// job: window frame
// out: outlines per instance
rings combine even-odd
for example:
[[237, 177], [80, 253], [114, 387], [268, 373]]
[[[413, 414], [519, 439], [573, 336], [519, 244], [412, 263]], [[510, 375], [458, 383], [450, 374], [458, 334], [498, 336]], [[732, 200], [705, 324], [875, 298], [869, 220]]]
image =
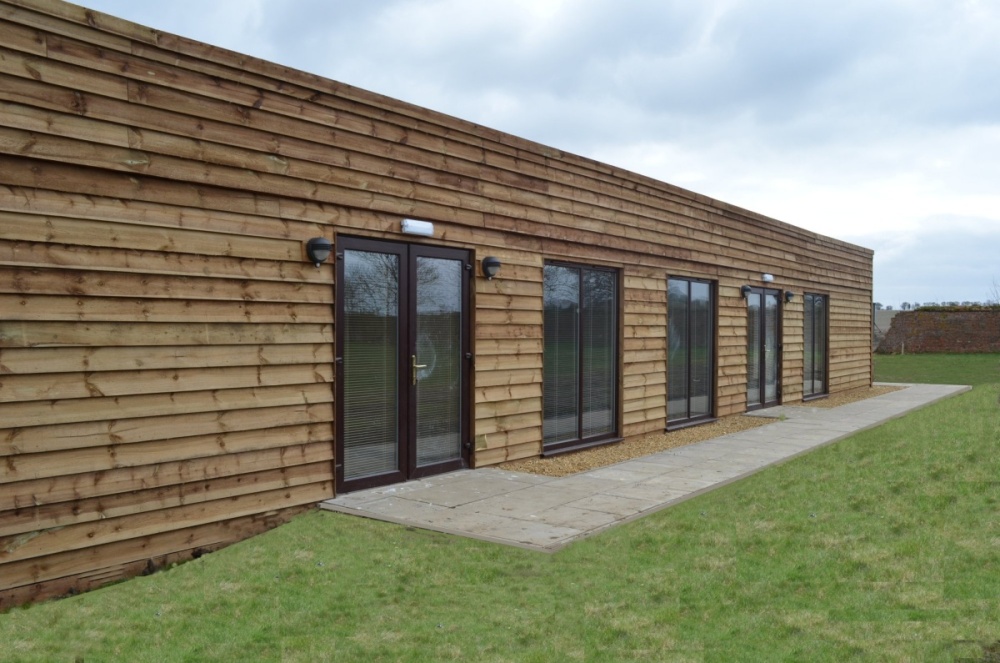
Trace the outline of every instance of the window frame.
[[[711, 422], [717, 420], [717, 396], [716, 392], [718, 380], [718, 285], [716, 281], [704, 278], [678, 275], [667, 275], [667, 323], [666, 340], [667, 346], [666, 401], [666, 430], [674, 430]], [[671, 386], [670, 375], [670, 281], [684, 281], [688, 283], [700, 283], [709, 286], [710, 304], [710, 318], [711, 382], [709, 389], [709, 402], [708, 413], [691, 417], [691, 385], [692, 377], [691, 366], [692, 362], [690, 349], [692, 337], [691, 329], [693, 325], [691, 314], [691, 289], [689, 284], [687, 300], [687, 326], [686, 335], [688, 343], [686, 355], [687, 363], [686, 407], [687, 417], [672, 420], [670, 413], [670, 390]]]
[[[542, 430], [542, 456], [550, 456], [621, 441], [622, 403], [622, 362], [621, 349], [622, 345], [623, 297], [622, 289], [623, 285], [622, 272], [620, 268], [555, 260], [545, 260], [543, 267], [543, 309]], [[578, 321], [575, 338], [577, 363], [576, 390], [576, 438], [550, 443], [546, 443], [546, 409], [545, 405], [546, 377], [545, 347], [546, 343], [545, 306], [545, 268], [550, 266], [576, 270], [579, 287], [577, 293]], [[584, 386], [586, 379], [584, 372], [584, 325], [583, 321], [584, 271], [592, 271], [610, 274], [614, 277], [612, 309], [615, 315], [614, 328], [611, 335], [611, 347], [609, 351], [612, 358], [611, 397], [611, 431], [588, 437], [581, 437], [585, 429], [583, 422], [584, 412]]]

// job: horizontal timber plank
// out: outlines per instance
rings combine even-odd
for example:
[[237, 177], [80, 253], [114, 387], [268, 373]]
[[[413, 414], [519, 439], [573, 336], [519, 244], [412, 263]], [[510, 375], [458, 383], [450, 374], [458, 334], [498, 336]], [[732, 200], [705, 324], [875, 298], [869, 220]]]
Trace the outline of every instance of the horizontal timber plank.
[[542, 439], [542, 426], [523, 428], [491, 432], [481, 432], [477, 431], [477, 449], [476, 454], [481, 453], [479, 438], [485, 438], [485, 449], [490, 449], [514, 447], [522, 444], [539, 443]]
[[475, 455], [475, 468], [483, 467], [520, 459], [536, 457], [540, 455], [541, 451], [541, 440], [537, 441], [522, 443], [517, 445], [500, 447], [496, 448], [477, 451]]
[[193, 504], [314, 483], [332, 482], [332, 464], [328, 461], [246, 473], [203, 481], [183, 483], [96, 497], [75, 499], [71, 504], [59, 503], [34, 506], [6, 514], [0, 524], [0, 539], [26, 533], [67, 526]]
[[[22, 212], [0, 211], [0, 239], [98, 247], [112, 247], [121, 250], [139, 249], [167, 253], [185, 253], [198, 255], [283, 261], [296, 261], [301, 269], [304, 259], [302, 241], [295, 240], [254, 238], [212, 232], [113, 222], [103, 219], [84, 219]], [[99, 173], [93, 173], [90, 178], [99, 183], [102, 179]]]
[[504, 385], [500, 385], [488, 387], [477, 387], [475, 391], [476, 399], [476, 403], [498, 402], [512, 399], [517, 400], [528, 398], [541, 397], [542, 391], [542, 384], [540, 381], [531, 383]]
[[[246, 436], [231, 434], [224, 438], [228, 447], [210, 446], [199, 440], [183, 440], [199, 447], [193, 453], [189, 450], [168, 450], [165, 444], [155, 443], [142, 451], [146, 457], [135, 459], [142, 464], [133, 466], [124, 464], [117, 466], [111, 454], [106, 454], [103, 464], [73, 468], [67, 464], [49, 476], [6, 484], [0, 487], [0, 513], [130, 492], [212, 480], [243, 474], [333, 460], [333, 447], [327, 425], [325, 436], [306, 427], [289, 426], [271, 431], [272, 435], [287, 435], [287, 440], [324, 440], [276, 446], [273, 440], [262, 443], [262, 435]], [[158, 444], [161, 450], [151, 449]], [[248, 437], [246, 443], [240, 437]]]
[[[303, 486], [285, 497], [278, 491], [269, 508], [264, 507], [244, 517], [234, 516], [191, 527], [158, 529], [144, 536], [122, 538], [112, 543], [54, 552], [44, 557], [37, 557], [0, 565], [0, 582], [3, 586], [13, 588], [91, 572], [97, 569], [112, 567], [127, 561], [139, 561], [144, 563], [151, 558], [176, 550], [187, 550], [235, 542], [281, 522], [279, 515], [283, 509], [313, 504], [324, 497], [315, 498], [323, 492], [323, 487]], [[252, 527], [255, 522], [261, 522], [262, 527]]]
[[477, 359], [485, 356], [519, 354], [541, 354], [543, 350], [543, 342], [541, 338], [533, 338], [529, 339], [476, 339], [476, 355]]
[[520, 369], [541, 369], [543, 365], [543, 358], [541, 354], [535, 353], [526, 353], [524, 354], [496, 355], [477, 355], [475, 361], [477, 374], [492, 371], [502, 371]]
[[42, 373], [96, 372], [130, 370], [178, 369], [305, 364], [328, 364], [333, 362], [333, 346], [328, 343], [293, 345], [265, 345], [161, 346], [139, 347], [82, 347], [0, 348], [0, 381], [3, 375], [26, 375]]
[[301, 485], [245, 495], [235, 495], [228, 499], [214, 500], [150, 512], [124, 516], [46, 530], [29, 539], [10, 537], [0, 538], [0, 568], [11, 562], [40, 557], [70, 550], [77, 550], [122, 540], [140, 537], [278, 509], [289, 506], [321, 501], [332, 495], [332, 487], [329, 481]]
[[87, 346], [116, 347], [122, 346], [239, 345], [326, 343], [333, 343], [333, 328], [331, 324], [299, 324], [189, 323], [73, 322], [9, 321], [0, 319], [0, 348], [17, 348]]
[[0, 295], [0, 310], [6, 311], [5, 317], [9, 320], [50, 321], [71, 320], [83, 322], [145, 322], [188, 323], [194, 322], [217, 323], [271, 323], [294, 322], [320, 324], [333, 322], [332, 306], [324, 305], [254, 302], [228, 302], [197, 300], [167, 300], [155, 299], [26, 295]]
[[542, 424], [542, 414], [539, 407], [539, 410], [515, 414], [503, 415], [492, 413], [481, 419], [477, 419], [475, 427], [477, 435], [488, 435], [503, 432], [507, 433], [519, 430], [535, 430]]
[[313, 383], [329, 383], [333, 381], [333, 364], [312, 365], [304, 364], [293, 365], [176, 369], [149, 369], [125, 371], [47, 374], [13, 376], [0, 374], [0, 403], [87, 398], [196, 391], [211, 391], [224, 389], [294, 385]]
[[167, 253], [156, 251], [131, 250], [125, 251], [115, 248], [111, 248], [31, 242], [0, 239], [0, 263], [20, 268], [64, 269], [68, 272], [80, 269], [98, 273], [125, 273], [137, 280], [148, 276], [165, 275], [185, 278], [191, 276], [211, 278], [214, 286], [221, 278], [247, 282], [252, 289], [257, 284], [271, 282], [287, 283], [294, 289], [295, 283], [312, 282], [328, 289], [332, 282], [332, 267], [324, 264], [319, 270], [312, 266], [305, 267], [297, 263], [199, 255], [188, 253]]
[[52, 425], [57, 424], [89, 422], [107, 417], [104, 413], [113, 412], [116, 420], [167, 415], [187, 415], [205, 412], [222, 413], [229, 410], [275, 407], [287, 405], [322, 403], [332, 401], [332, 391], [327, 383], [270, 387], [226, 389], [208, 392], [201, 391], [159, 394], [10, 403], [5, 405], [4, 425], [7, 430], [36, 426], [42, 422]]
[[332, 305], [332, 288], [327, 284], [316, 285], [262, 281], [134, 274], [82, 270], [7, 268], [0, 265], [0, 293], [28, 295], [71, 295], [75, 297], [101, 297], [236, 301], [257, 302], [282, 302]]

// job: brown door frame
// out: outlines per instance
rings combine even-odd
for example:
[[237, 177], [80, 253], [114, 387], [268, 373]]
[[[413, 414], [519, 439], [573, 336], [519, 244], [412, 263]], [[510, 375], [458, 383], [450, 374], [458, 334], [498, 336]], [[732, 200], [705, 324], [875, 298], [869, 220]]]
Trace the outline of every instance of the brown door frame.
[[[391, 484], [470, 466], [472, 401], [471, 338], [472, 320], [471, 297], [471, 251], [461, 249], [358, 237], [338, 236], [336, 245], [335, 322], [336, 403], [335, 446], [336, 492], [340, 493]], [[343, 289], [338, 286], [344, 282], [344, 253], [349, 250], [368, 251], [397, 255], [400, 260], [398, 310], [400, 344], [397, 359], [397, 381], [398, 463], [395, 471], [351, 480], [345, 479], [344, 456], [344, 415], [343, 410], [345, 386], [343, 354], [345, 328], [341, 321], [345, 320]], [[411, 355], [416, 351], [416, 269], [418, 256], [461, 260], [465, 274], [461, 281], [463, 315], [461, 333], [461, 405], [460, 459], [417, 468], [416, 443], [417, 404], [416, 387], [412, 379]]]

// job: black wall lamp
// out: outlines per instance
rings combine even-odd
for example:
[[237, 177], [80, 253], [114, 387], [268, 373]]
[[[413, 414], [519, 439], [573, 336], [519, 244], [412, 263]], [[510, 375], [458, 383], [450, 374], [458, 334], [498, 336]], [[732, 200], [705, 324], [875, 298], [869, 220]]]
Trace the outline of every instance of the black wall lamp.
[[743, 298], [747, 300], [748, 296], [752, 289], [752, 287], [748, 285], [743, 285], [740, 290]]
[[794, 298], [794, 293], [791, 291], [785, 291], [784, 295], [784, 299], [786, 303], [790, 303]]
[[482, 273], [488, 280], [492, 280], [499, 272], [501, 267], [501, 262], [498, 258], [490, 256], [482, 258], [481, 265], [481, 269]]
[[306, 244], [306, 253], [310, 262], [314, 263], [318, 269], [322, 263], [326, 261], [330, 254], [332, 249], [332, 243], [327, 239], [323, 237], [316, 237], [308, 240]]

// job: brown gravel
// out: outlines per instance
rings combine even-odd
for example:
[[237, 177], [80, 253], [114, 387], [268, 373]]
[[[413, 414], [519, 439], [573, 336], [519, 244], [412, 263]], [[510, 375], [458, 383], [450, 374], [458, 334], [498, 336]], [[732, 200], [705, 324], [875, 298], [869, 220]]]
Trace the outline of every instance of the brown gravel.
[[824, 398], [804, 403], [795, 403], [796, 406], [827, 408], [832, 408], [903, 389], [906, 387], [890, 386], [875, 386], [871, 387], [864, 387], [834, 394]]
[[[500, 465], [500, 469], [557, 477], [570, 475], [714, 438], [720, 436], [774, 423], [777, 419], [739, 415], [734, 415], [706, 424], [668, 432], [653, 433], [624, 442], [546, 458], [532, 458], [508, 462]], [[831, 408], [898, 390], [902, 387], [879, 386], [851, 390], [806, 403], [807, 407]]]

